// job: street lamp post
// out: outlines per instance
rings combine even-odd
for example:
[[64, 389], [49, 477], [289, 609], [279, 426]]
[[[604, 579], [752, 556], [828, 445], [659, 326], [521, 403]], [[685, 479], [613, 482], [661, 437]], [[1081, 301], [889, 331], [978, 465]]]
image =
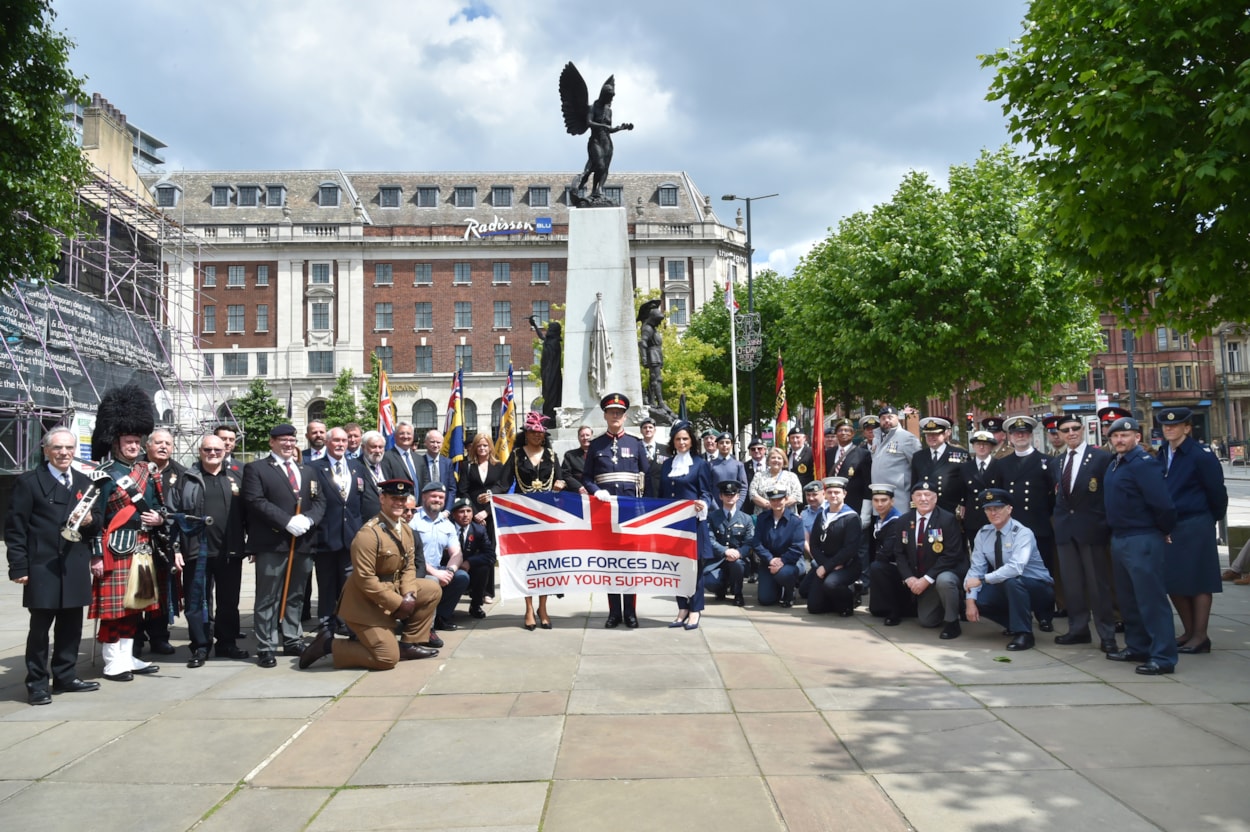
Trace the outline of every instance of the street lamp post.
[[[779, 195], [775, 193], [762, 196], [752, 197], [741, 197], [734, 194], [727, 194], [722, 196], [722, 201], [743, 201], [746, 205], [746, 221], [748, 284], [748, 313], [754, 313], [753, 296], [753, 254], [751, 220], [751, 205], [752, 201], [775, 197]], [[752, 436], [758, 436], [758, 422], [755, 366], [750, 369], [750, 408]]]

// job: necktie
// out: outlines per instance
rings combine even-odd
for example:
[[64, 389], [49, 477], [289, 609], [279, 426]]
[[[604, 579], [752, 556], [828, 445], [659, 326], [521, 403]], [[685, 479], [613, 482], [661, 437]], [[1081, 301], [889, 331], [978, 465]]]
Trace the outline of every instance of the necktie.
[[409, 451], [403, 451], [402, 457], [408, 472], [411, 481], [415, 483], [416, 481], [415, 469], [411, 460]]
[[925, 570], [924, 561], [924, 555], [926, 542], [926, 518], [922, 515], [919, 519], [916, 541], [916, 550], [918, 571], [922, 572]]
[[1003, 565], [1003, 556], [1002, 533], [999, 529], [996, 533], [996, 537], [994, 549], [995, 563], [995, 569], [1001, 569]]
[[938, 452], [937, 451], [933, 451], [931, 455], [932, 456], [932, 460], [934, 463], [938, 462], [939, 456]]
[[1063, 490], [1065, 496], [1070, 496], [1071, 492], [1071, 476], [1076, 450], [1072, 448], [1069, 452], [1068, 458], [1062, 472]]
[[982, 475], [985, 473], [987, 465], [983, 460], [979, 464], [979, 471]]
[[835, 464], [835, 471], [840, 474], [845, 455], [845, 448], [840, 447]]
[[285, 462], [286, 470], [289, 482], [293, 492], [298, 493], [299, 489], [299, 485], [291, 462], [289, 460]]
[[62, 483], [67, 489], [71, 489], [71, 481], [70, 476], [68, 472], [64, 472], [61, 477]]
[[429, 466], [430, 480], [433, 481], [437, 479], [437, 458], [432, 456], [428, 459]]

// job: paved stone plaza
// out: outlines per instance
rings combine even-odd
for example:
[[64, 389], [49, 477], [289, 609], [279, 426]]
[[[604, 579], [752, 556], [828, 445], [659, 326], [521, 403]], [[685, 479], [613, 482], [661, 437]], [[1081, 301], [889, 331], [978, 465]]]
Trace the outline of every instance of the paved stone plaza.
[[[1108, 663], [1094, 646], [1058, 647], [1044, 634], [1033, 651], [1008, 655], [997, 625], [965, 625], [964, 637], [947, 643], [910, 621], [888, 630], [862, 612], [850, 619], [711, 602], [699, 631], [668, 630], [675, 608], [670, 599], [641, 599], [642, 629], [604, 631], [605, 598], [579, 595], [552, 601], [553, 631], [524, 631], [518, 601], [495, 605], [484, 621], [463, 615], [438, 659], [403, 663], [391, 672], [335, 671], [327, 659], [301, 673], [289, 657], [267, 671], [248, 661], [211, 660], [203, 669], [187, 669], [185, 647], [158, 674], [29, 707], [22, 682], [26, 619], [16, 584], [0, 588], [0, 828], [8, 830], [407, 830], [804, 830], [1109, 830], [1250, 831], [1250, 587], [1231, 586], [1215, 598], [1211, 655], [1183, 656], [1175, 676], [1137, 677], [1131, 664]], [[1250, 522], [1250, 500], [1237, 498], [1229, 515], [1234, 524]], [[85, 637], [81, 676], [100, 677]]]

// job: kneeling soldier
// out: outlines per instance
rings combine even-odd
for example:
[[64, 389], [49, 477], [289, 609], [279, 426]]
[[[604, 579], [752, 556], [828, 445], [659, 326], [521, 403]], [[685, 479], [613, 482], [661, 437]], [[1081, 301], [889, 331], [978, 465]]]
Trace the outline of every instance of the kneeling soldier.
[[[299, 657], [299, 668], [306, 668], [323, 656], [333, 654], [335, 668], [392, 669], [398, 661], [434, 657], [439, 651], [423, 644], [429, 640], [434, 614], [443, 593], [436, 582], [421, 579], [425, 573], [424, 560], [417, 553], [415, 533], [402, 521], [405, 502], [413, 492], [412, 482], [395, 479], [380, 483], [381, 513], [366, 523], [356, 535], [351, 546], [352, 571], [339, 601], [336, 614], [356, 636], [357, 640], [334, 640], [332, 629], [323, 629]], [[394, 634], [396, 620], [403, 622], [403, 633], [398, 644]]]

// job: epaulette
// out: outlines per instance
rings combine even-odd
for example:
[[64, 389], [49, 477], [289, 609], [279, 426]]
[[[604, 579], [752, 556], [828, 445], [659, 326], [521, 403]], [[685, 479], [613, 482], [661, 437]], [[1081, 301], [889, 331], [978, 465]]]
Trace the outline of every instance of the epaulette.
[[1208, 453], [1213, 453], [1210, 447], [1205, 445], [1202, 445], [1201, 447], [1203, 451], [1207, 452]]

